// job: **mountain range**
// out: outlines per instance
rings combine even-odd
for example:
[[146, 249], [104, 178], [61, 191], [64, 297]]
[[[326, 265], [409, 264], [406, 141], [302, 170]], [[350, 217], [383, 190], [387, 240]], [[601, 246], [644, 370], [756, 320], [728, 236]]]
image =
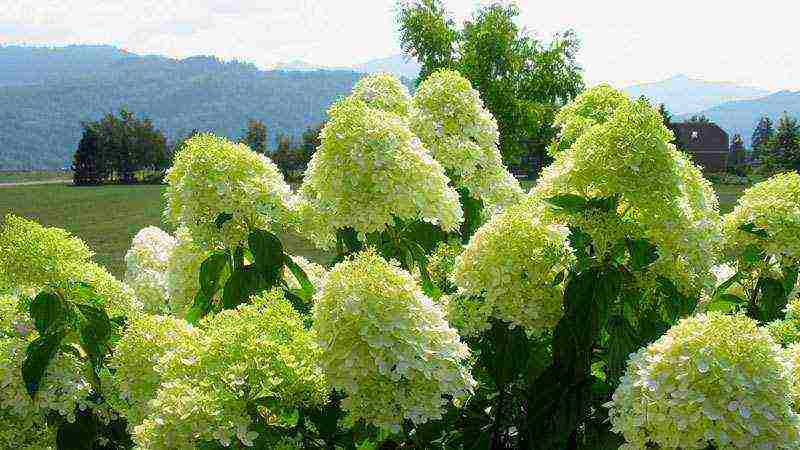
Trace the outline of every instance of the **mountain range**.
[[[82, 121], [94, 120], [124, 107], [141, 116], [147, 117], [173, 141], [194, 130], [209, 131], [234, 139], [241, 136], [248, 119], [259, 119], [267, 125], [272, 147], [280, 134], [298, 137], [305, 128], [324, 121], [327, 108], [336, 98], [348, 93], [356, 81], [368, 73], [386, 71], [401, 76], [410, 88], [420, 69], [418, 64], [399, 55], [373, 60], [347, 67], [324, 67], [293, 61], [262, 70], [250, 63], [236, 61], [224, 62], [213, 56], [198, 56], [179, 60], [156, 55], [139, 55], [109, 46], [72, 46], [52, 48], [13, 46], [0, 46], [0, 133], [0, 170], [68, 167], [80, 137]], [[775, 120], [784, 112], [800, 117], [800, 92], [783, 91], [772, 94], [762, 89], [699, 80], [681, 75], [659, 82], [630, 86], [623, 89], [632, 97], [647, 96], [653, 103], [665, 103], [678, 121], [695, 114], [704, 114], [731, 134], [740, 132], [747, 143], [759, 117], [766, 114]]]

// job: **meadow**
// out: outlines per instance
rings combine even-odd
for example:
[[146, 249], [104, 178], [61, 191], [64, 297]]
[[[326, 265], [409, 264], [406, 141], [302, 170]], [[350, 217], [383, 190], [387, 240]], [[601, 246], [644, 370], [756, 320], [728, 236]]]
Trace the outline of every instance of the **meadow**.
[[[95, 187], [77, 187], [65, 183], [0, 187], [0, 223], [6, 214], [11, 213], [39, 221], [43, 225], [63, 228], [84, 239], [96, 253], [95, 260], [109, 269], [115, 276], [122, 277], [125, 270], [124, 255], [130, 246], [132, 237], [141, 229], [147, 226], [157, 226], [170, 232], [175, 231], [162, 218], [164, 185], [111, 185]], [[321, 263], [326, 263], [330, 256], [314, 248], [312, 244], [297, 236], [286, 234], [280, 237], [290, 253], [297, 254]]]
[[[162, 218], [164, 185], [111, 185], [96, 187], [76, 187], [65, 183], [0, 187], [0, 222], [7, 212], [33, 219], [45, 225], [63, 228], [84, 239], [96, 251], [95, 260], [107, 267], [115, 276], [122, 277], [125, 270], [124, 257], [133, 237], [140, 229], [151, 225], [160, 227], [168, 231], [174, 231]], [[295, 235], [285, 234], [281, 237], [289, 252], [303, 256], [319, 263], [327, 263], [331, 255], [317, 249], [309, 242]], [[732, 210], [744, 187], [737, 185], [715, 185], [719, 197], [721, 213], [726, 213]], [[523, 182], [526, 189], [533, 183]]]

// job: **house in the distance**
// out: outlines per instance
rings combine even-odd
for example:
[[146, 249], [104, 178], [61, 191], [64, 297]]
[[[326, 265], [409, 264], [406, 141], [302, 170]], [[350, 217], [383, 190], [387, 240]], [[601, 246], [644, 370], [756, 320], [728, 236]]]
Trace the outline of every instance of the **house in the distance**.
[[696, 164], [700, 165], [704, 171], [711, 172], [725, 170], [729, 152], [729, 138], [727, 133], [716, 124], [709, 122], [686, 122], [673, 124], [673, 129], [677, 143], [691, 155]]

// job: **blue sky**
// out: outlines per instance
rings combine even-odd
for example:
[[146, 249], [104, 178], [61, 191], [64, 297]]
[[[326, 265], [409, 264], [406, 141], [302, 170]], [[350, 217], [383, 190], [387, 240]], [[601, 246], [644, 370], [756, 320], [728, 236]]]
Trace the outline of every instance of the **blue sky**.
[[[139, 53], [153, 53], [179, 57], [212, 53], [223, 58], [247, 60], [266, 68], [276, 63], [299, 59], [315, 64], [341, 66], [399, 53], [395, 16], [395, 0], [146, 0], [128, 1], [70, 0], [0, 0], [0, 44], [64, 45], [78, 43], [111, 44]], [[663, 79], [678, 73], [715, 81], [729, 81], [771, 89], [800, 89], [800, 21], [800, 2], [777, 0], [750, 2], [708, 0], [628, 1], [597, 1], [575, 0], [545, 1], [517, 1], [522, 11], [520, 25], [544, 39], [567, 28], [575, 29], [584, 42], [579, 57], [590, 83], [606, 81], [619, 86]], [[459, 21], [467, 17], [480, 1], [446, 0], [446, 4]]]

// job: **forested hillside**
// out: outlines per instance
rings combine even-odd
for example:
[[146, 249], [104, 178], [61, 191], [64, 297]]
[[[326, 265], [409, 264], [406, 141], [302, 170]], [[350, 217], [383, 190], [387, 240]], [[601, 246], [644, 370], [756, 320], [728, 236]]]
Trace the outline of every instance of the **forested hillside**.
[[80, 138], [81, 121], [96, 120], [106, 113], [125, 107], [141, 116], [148, 117], [173, 140], [195, 129], [206, 130], [233, 138], [240, 137], [248, 119], [258, 119], [266, 122], [272, 147], [279, 133], [299, 136], [306, 127], [323, 121], [326, 109], [336, 97], [348, 92], [363, 74], [347, 71], [315, 71], [307, 72], [261, 71], [251, 64], [235, 62], [224, 63], [213, 57], [195, 57], [179, 60], [156, 56], [139, 56], [110, 47], [73, 46], [53, 49], [18, 47], [0, 47], [0, 136], [0, 169], [54, 168], [68, 166]]

